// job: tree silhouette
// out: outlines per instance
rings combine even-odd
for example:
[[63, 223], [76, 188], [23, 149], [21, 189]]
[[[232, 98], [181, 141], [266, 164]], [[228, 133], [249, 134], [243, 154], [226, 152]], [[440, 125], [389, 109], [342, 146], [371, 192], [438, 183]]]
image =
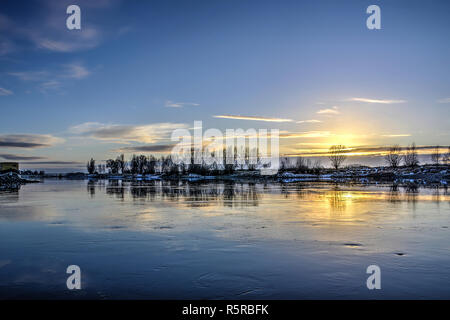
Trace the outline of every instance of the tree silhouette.
[[87, 170], [89, 174], [94, 174], [95, 170], [95, 161], [92, 157], [87, 163]]
[[404, 156], [404, 160], [405, 166], [412, 167], [416, 167], [419, 163], [417, 151], [415, 143], [413, 142], [410, 146], [406, 147], [406, 151]]
[[435, 148], [431, 154], [431, 160], [434, 164], [439, 165], [441, 157], [440, 148], [439, 144], [438, 146], [435, 147]]
[[336, 170], [340, 169], [339, 168], [345, 160], [347, 156], [345, 155], [346, 149], [347, 148], [343, 145], [334, 145], [330, 147], [329, 152], [329, 158], [331, 162], [332, 166]]
[[399, 166], [402, 159], [401, 151], [402, 151], [401, 147], [398, 145], [393, 145], [388, 149], [388, 153], [385, 156], [385, 160], [389, 166], [393, 168], [397, 168]]

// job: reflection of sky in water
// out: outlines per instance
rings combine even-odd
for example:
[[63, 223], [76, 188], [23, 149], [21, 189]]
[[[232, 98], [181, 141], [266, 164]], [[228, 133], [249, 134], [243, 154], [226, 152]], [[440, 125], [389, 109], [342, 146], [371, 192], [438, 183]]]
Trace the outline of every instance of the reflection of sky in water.
[[[64, 289], [65, 277], [64, 266], [78, 263], [84, 272], [83, 280], [87, 288], [74, 295], [92, 298], [110, 297], [153, 298], [297, 298], [443, 297], [450, 298], [450, 291], [442, 282], [450, 283], [450, 271], [441, 267], [450, 263], [449, 236], [450, 196], [444, 188], [417, 189], [397, 186], [361, 186], [322, 184], [270, 184], [153, 182], [137, 185], [115, 181], [61, 181], [25, 186], [17, 193], [0, 193], [0, 297], [24, 296], [29, 297], [72, 297]], [[382, 266], [384, 289], [378, 293], [369, 292], [365, 287], [365, 269], [370, 263]]]

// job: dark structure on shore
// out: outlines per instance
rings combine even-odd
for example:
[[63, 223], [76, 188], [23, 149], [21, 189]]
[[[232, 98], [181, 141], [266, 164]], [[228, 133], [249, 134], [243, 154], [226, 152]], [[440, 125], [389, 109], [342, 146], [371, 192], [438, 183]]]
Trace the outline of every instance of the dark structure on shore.
[[18, 171], [19, 169], [19, 163], [17, 162], [0, 162], [0, 172], [11, 171]]

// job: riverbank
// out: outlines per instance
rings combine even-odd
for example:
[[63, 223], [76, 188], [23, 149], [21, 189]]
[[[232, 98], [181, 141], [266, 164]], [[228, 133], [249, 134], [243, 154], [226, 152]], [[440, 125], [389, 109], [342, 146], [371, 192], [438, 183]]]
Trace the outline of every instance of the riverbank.
[[35, 183], [40, 182], [39, 180], [31, 179], [24, 178], [18, 174], [14, 172], [10, 172], [8, 173], [0, 174], [0, 190], [15, 190], [19, 189], [21, 185], [28, 183]]
[[183, 175], [179, 174], [133, 174], [129, 173], [121, 174], [88, 174], [81, 172], [64, 174], [59, 174], [40, 176], [24, 176], [13, 172], [0, 174], [0, 190], [12, 190], [20, 188], [21, 185], [28, 183], [35, 183], [43, 179], [96, 180], [148, 181], [161, 180], [178, 180], [191, 182], [200, 181], [233, 181], [245, 183], [267, 183], [271, 182], [284, 183], [307, 182], [321, 182], [325, 181], [338, 183], [343, 182], [366, 183], [364, 184], [379, 183], [410, 184], [427, 186], [428, 185], [438, 185], [447, 186], [450, 182], [450, 167], [447, 165], [424, 165], [413, 168], [405, 167], [394, 168], [386, 167], [349, 167], [337, 170], [323, 168], [317, 173], [304, 173], [287, 170], [271, 175], [262, 175], [259, 170], [251, 171], [246, 170], [236, 171], [231, 174], [207, 175], [201, 175], [192, 173]]
[[173, 180], [196, 181], [223, 180], [228, 180], [244, 182], [279, 182], [283, 183], [324, 181], [339, 182], [380, 183], [404, 183], [424, 185], [432, 185], [437, 184], [444, 185], [448, 185], [450, 181], [450, 169], [448, 165], [424, 165], [413, 168], [407, 167], [392, 168], [388, 167], [349, 167], [338, 170], [328, 169], [323, 168], [317, 173], [304, 173], [292, 171], [281, 171], [273, 175], [261, 175], [259, 170], [252, 171], [244, 170], [235, 172], [231, 174], [209, 175], [201, 175], [192, 173], [183, 175], [177, 174], [99, 174], [71, 173], [64, 176], [64, 178], [71, 179], [102, 179], [132, 181]]

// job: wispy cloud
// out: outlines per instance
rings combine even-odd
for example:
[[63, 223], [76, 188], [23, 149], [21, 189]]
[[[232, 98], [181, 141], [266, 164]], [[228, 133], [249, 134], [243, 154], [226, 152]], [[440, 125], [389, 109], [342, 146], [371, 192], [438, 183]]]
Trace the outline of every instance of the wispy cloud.
[[53, 38], [50, 38], [45, 35], [41, 34], [30, 33], [30, 38], [35, 44], [38, 48], [47, 50], [52, 51], [64, 53], [73, 52], [91, 49], [97, 47], [100, 42], [100, 33], [96, 28], [92, 27], [84, 27], [78, 32], [68, 34], [67, 32], [58, 34], [53, 33]]
[[409, 137], [412, 135], [410, 134], [388, 134], [384, 135], [380, 135], [383, 137]]
[[3, 56], [5, 56], [14, 52], [17, 50], [16, 45], [11, 41], [10, 40], [0, 36], [0, 57]]
[[13, 20], [5, 15], [0, 15], [0, 28], [3, 32], [0, 36], [0, 55], [6, 55], [18, 51], [39, 49], [47, 51], [66, 53], [91, 49], [97, 47], [102, 41], [102, 35], [100, 29], [91, 23], [95, 21], [92, 17], [106, 7], [110, 6], [120, 1], [103, 0], [93, 1], [86, 1], [80, 0], [76, 3], [82, 8], [89, 8], [91, 20], [82, 19], [82, 29], [75, 32], [71, 32], [65, 28], [65, 13], [68, 5], [67, 1], [51, 0], [41, 1], [42, 10], [34, 13], [26, 22]]
[[118, 36], [121, 36], [129, 33], [133, 31], [135, 29], [131, 26], [123, 26], [119, 28], [118, 33], [117, 31]]
[[257, 116], [250, 116], [230, 115], [215, 115], [214, 118], [234, 119], [243, 120], [259, 121], [274, 122], [290, 122], [294, 121], [292, 119], [280, 118], [265, 117]]
[[131, 152], [129, 153], [138, 152], [145, 152], [143, 153], [149, 152], [153, 152], [157, 153], [168, 152], [172, 150], [174, 146], [175, 145], [164, 144], [162, 145], [146, 145], [138, 146], [124, 147], [114, 151], [119, 152], [124, 152], [126, 153]]
[[69, 165], [84, 165], [84, 163], [76, 161], [44, 161], [36, 162], [38, 161], [34, 161], [32, 162], [28, 162], [25, 164], [30, 165]]
[[39, 83], [38, 88], [41, 92], [46, 93], [51, 90], [56, 90], [62, 88], [67, 81], [70, 81], [67, 79], [73, 79], [80, 80], [90, 75], [91, 72], [80, 62], [76, 62], [72, 63], [59, 66], [56, 70], [51, 71], [47, 70], [32, 71], [28, 71], [10, 72], [6, 74], [17, 78], [23, 81], [28, 81], [35, 82]]
[[47, 78], [49, 74], [47, 71], [28, 71], [24, 72], [9, 72], [8, 74], [12, 76], [16, 77], [23, 81], [39, 81]]
[[65, 72], [65, 77], [77, 79], [81, 79], [87, 77], [90, 73], [91, 72], [87, 70], [85, 66], [79, 63], [74, 63], [65, 66], [66, 74]]
[[168, 139], [171, 132], [176, 129], [183, 128], [187, 128], [187, 125], [178, 123], [157, 123], [145, 125], [130, 125], [108, 124], [104, 124], [96, 122], [87, 122], [74, 126], [69, 129], [71, 133], [98, 140], [120, 143], [140, 142], [141, 143], [154, 143], [163, 140]]
[[28, 148], [32, 149], [35, 148], [50, 147], [56, 144], [61, 143], [65, 140], [51, 135], [31, 134], [8, 134], [6, 135], [0, 135], [0, 147], [9, 148]]
[[165, 102], [165, 107], [174, 108], [181, 108], [187, 106], [199, 106], [199, 104], [198, 103], [186, 102], [176, 102], [169, 100]]
[[3, 153], [5, 154], [0, 154], [0, 158], [2, 158], [6, 160], [13, 161], [34, 160], [38, 160], [45, 159], [45, 157], [34, 156], [30, 156], [11, 154], [7, 154]]
[[438, 103], [450, 103], [450, 98], [445, 98], [437, 100]]
[[50, 80], [52, 81], [46, 81], [40, 84], [40, 86], [39, 86], [42, 92], [46, 92], [50, 90], [55, 90], [60, 88], [61, 87], [61, 83], [59, 81], [55, 80]]
[[327, 114], [331, 115], [334, 114], [332, 115], [340, 114], [340, 111], [339, 111], [337, 106], [333, 106], [332, 108], [322, 109], [318, 111], [317, 110], [317, 114]]
[[[17, 46], [14, 41], [10, 37], [8, 31], [12, 29], [14, 25], [13, 24], [10, 18], [5, 15], [0, 13], [0, 30], [4, 31], [0, 34], [0, 56], [4, 56], [13, 53], [17, 51]], [[4, 32], [6, 31], [7, 33]]]
[[7, 90], [7, 89], [0, 87], [0, 96], [6, 96], [11, 95], [14, 93], [11, 90]]
[[65, 52], [69, 52], [74, 50], [74, 45], [69, 42], [67, 42], [52, 40], [44, 38], [37, 38], [39, 39], [35, 39], [35, 41], [38, 47], [52, 51]]
[[320, 138], [329, 137], [333, 135], [331, 132], [327, 131], [310, 131], [306, 132], [290, 132], [280, 133], [279, 137], [282, 138]]
[[56, 79], [69, 78], [78, 79], [82, 79], [88, 76], [91, 72], [80, 62], [73, 62], [73, 63], [61, 65], [51, 72], [48, 70], [30, 71], [10, 72], [6, 74], [16, 77], [23, 81], [50, 81]]
[[299, 124], [304, 123], [320, 123], [323, 121], [319, 120], [312, 119], [310, 120], [302, 120], [295, 122]]
[[355, 97], [348, 100], [353, 101], [368, 103], [385, 104], [395, 104], [408, 102], [405, 100], [395, 100], [383, 99], [379, 99], [361, 98]]

